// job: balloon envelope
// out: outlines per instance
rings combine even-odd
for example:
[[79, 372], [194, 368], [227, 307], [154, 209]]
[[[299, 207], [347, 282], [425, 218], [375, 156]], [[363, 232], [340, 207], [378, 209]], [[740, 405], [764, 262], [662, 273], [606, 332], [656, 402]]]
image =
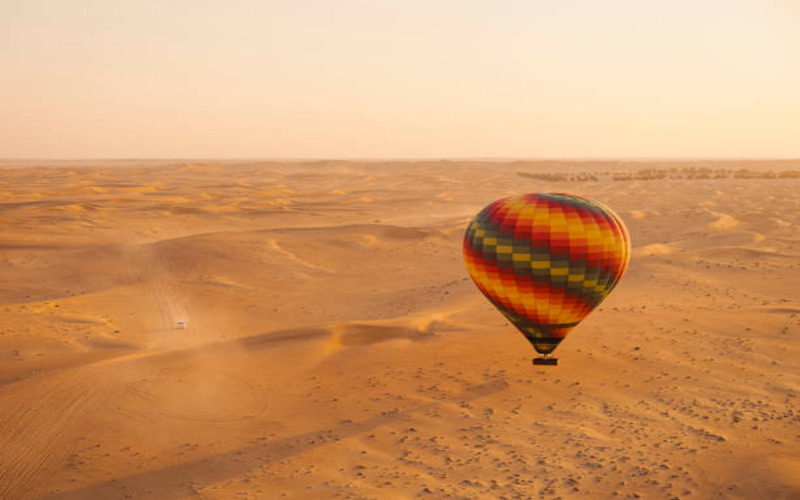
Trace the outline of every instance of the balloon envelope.
[[538, 353], [550, 354], [569, 332], [607, 296], [625, 272], [630, 259], [630, 238], [622, 221], [613, 211], [597, 202], [575, 195], [554, 193], [516, 195], [501, 199], [485, 207], [468, 225], [463, 244], [465, 264], [479, 290], [526, 336]]

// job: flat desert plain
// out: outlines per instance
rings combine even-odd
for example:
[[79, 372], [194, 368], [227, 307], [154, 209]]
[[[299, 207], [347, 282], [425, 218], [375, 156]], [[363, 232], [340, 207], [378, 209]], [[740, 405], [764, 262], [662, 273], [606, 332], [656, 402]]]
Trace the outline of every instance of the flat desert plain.
[[[543, 162], [433, 161], [405, 162], [291, 162], [120, 161], [114, 162], [5, 162], [0, 169], [0, 495], [1, 499], [232, 498], [800, 498], [800, 161]], [[558, 348], [558, 367], [532, 366], [533, 348], [474, 287], [462, 263], [461, 240], [468, 221], [485, 205], [503, 196], [528, 192], [568, 192], [593, 198], [613, 208], [626, 222], [634, 242], [631, 266], [617, 288]]]

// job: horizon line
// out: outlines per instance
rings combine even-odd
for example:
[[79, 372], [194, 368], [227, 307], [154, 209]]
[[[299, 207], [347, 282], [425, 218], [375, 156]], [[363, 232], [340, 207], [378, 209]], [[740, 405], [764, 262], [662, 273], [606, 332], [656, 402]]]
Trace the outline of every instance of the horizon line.
[[151, 161], [194, 161], [209, 162], [220, 161], [225, 162], [258, 161], [320, 162], [351, 161], [357, 162], [376, 161], [384, 162], [447, 161], [493, 161], [504, 162], [527, 161], [785, 161], [800, 160], [800, 156], [646, 156], [588, 156], [516, 157], [509, 156], [483, 157], [459, 157], [455, 156], [429, 157], [233, 157], [186, 157], [176, 156], [174, 157], [60, 157], [56, 158], [38, 157], [0, 157], [0, 162], [71, 162], [84, 161], [88, 162], [117, 161], [142, 162]]

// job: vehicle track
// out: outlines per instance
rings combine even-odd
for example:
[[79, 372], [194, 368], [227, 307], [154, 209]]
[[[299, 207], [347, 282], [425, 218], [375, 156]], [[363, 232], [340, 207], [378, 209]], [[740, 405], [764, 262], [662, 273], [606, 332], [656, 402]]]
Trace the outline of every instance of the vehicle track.
[[157, 332], [155, 340], [155, 348], [170, 344], [178, 335], [175, 329], [176, 321], [188, 319], [186, 305], [173, 283], [172, 272], [167, 261], [152, 244], [134, 246], [127, 254], [127, 262], [130, 275], [145, 286], [149, 297], [157, 314], [150, 321], [147, 330]]
[[48, 477], [56, 470], [54, 466], [63, 462], [72, 450], [76, 427], [82, 422], [82, 418], [109, 394], [110, 385], [99, 377], [94, 377], [82, 369], [75, 372], [66, 373], [59, 377], [36, 380], [9, 388], [6, 394], [0, 394], [0, 419], [2, 431], [0, 435], [0, 498], [7, 499], [32, 498], [35, 486], [45, 483]]

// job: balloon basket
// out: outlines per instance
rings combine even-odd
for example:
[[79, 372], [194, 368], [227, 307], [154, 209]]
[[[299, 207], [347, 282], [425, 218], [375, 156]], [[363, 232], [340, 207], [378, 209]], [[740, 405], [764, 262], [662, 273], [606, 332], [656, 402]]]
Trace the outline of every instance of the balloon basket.
[[532, 362], [534, 366], [535, 365], [558, 366], [558, 359], [551, 357], [540, 357], [538, 358], [533, 358]]

